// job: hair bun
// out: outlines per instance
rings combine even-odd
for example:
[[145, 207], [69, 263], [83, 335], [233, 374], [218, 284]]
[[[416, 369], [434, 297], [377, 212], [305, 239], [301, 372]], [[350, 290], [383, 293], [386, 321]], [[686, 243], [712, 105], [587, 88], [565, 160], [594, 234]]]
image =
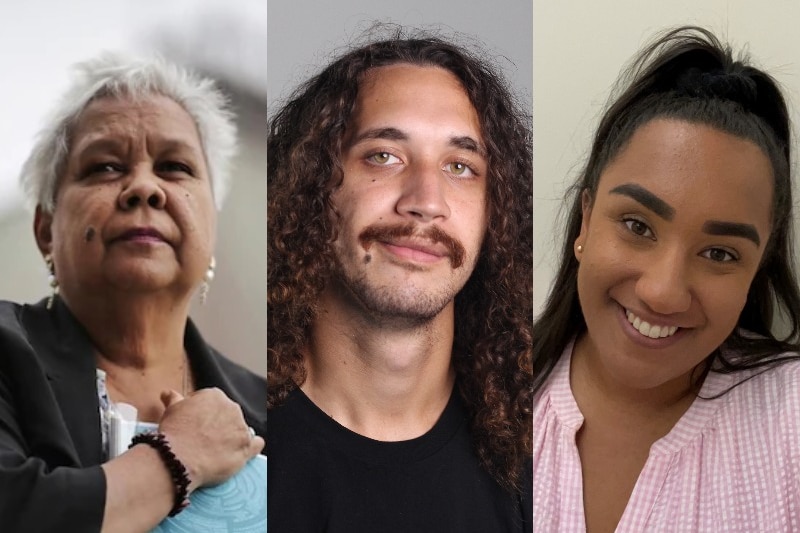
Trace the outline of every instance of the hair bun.
[[740, 104], [746, 109], [751, 110], [758, 107], [758, 86], [755, 80], [743, 72], [704, 71], [696, 67], [689, 69], [676, 80], [676, 88], [679, 93], [683, 93], [689, 96], [707, 98], [716, 98], [733, 101]]

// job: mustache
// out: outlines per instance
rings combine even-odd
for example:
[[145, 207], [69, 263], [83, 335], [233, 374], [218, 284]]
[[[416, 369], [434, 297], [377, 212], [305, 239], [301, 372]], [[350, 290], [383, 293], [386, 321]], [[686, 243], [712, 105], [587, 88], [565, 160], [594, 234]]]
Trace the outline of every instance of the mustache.
[[367, 227], [359, 234], [358, 240], [364, 248], [368, 250], [370, 242], [390, 242], [397, 239], [413, 236], [423, 238], [434, 244], [442, 244], [446, 249], [452, 268], [458, 268], [463, 265], [466, 253], [464, 246], [455, 238], [451, 236], [437, 226], [431, 226], [419, 231], [416, 223], [411, 222], [406, 224], [386, 225], [373, 224]]

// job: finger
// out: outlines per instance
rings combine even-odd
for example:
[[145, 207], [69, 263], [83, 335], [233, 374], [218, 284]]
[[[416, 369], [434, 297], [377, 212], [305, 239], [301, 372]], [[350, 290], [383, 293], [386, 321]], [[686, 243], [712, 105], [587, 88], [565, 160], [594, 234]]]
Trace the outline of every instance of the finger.
[[176, 391], [171, 389], [169, 390], [165, 390], [161, 392], [161, 400], [165, 407], [166, 408], [170, 407], [171, 405], [180, 401], [184, 399], [182, 395]]
[[256, 436], [250, 439], [248, 450], [249, 457], [253, 457], [259, 454], [263, 449], [265, 445], [265, 441], [261, 436]]

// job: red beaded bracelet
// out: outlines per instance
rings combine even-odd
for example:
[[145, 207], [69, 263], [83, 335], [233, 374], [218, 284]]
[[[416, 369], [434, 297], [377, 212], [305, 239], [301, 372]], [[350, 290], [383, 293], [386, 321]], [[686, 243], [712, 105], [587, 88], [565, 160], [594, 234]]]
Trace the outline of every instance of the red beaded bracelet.
[[188, 492], [188, 487], [190, 483], [190, 479], [186, 467], [176, 456], [172, 451], [165, 435], [159, 432], [144, 432], [133, 437], [129, 448], [139, 444], [147, 444], [157, 451], [169, 472], [175, 488], [175, 502], [168, 516], [175, 516], [189, 505]]

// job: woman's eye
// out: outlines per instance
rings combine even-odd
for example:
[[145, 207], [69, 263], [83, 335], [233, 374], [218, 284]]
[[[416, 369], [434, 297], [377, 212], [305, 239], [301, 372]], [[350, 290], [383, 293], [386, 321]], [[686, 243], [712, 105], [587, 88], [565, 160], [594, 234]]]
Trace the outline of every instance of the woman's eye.
[[87, 170], [86, 175], [101, 174], [119, 173], [124, 171], [122, 165], [115, 163], [107, 162], [103, 162], [90, 165]]
[[640, 220], [632, 218], [624, 219], [624, 223], [629, 231], [635, 235], [650, 238], [654, 237], [652, 230], [645, 223]]
[[379, 152], [371, 155], [367, 157], [367, 161], [379, 165], [384, 165], [393, 164], [399, 162], [399, 159], [395, 156], [387, 152]]
[[473, 177], [477, 174], [465, 163], [457, 161], [448, 163], [445, 167], [445, 170], [450, 173], [456, 176], [463, 177]]
[[725, 262], [736, 261], [738, 258], [732, 253], [722, 248], [710, 248], [702, 253], [701, 255], [715, 262]]
[[183, 163], [174, 161], [168, 161], [157, 164], [157, 171], [161, 172], [174, 173], [184, 173], [189, 175], [193, 175], [192, 169], [187, 165]]

